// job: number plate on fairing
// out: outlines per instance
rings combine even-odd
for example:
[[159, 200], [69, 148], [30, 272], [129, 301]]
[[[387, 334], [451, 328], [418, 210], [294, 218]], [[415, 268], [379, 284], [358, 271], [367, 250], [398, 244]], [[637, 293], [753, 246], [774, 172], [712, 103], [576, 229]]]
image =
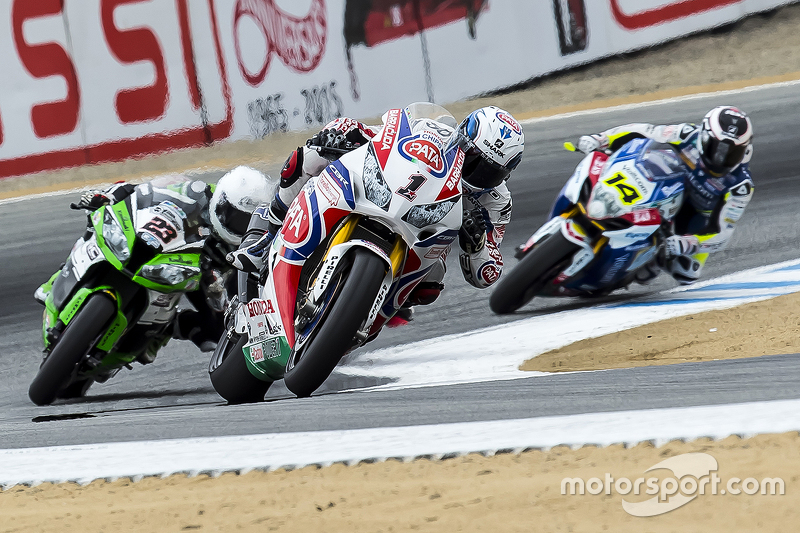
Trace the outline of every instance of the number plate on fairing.
[[105, 259], [96, 242], [96, 238], [93, 236], [86, 241], [79, 240], [73, 248], [71, 254], [72, 263], [76, 279], [81, 279], [89, 267], [93, 264], [101, 261]]
[[154, 239], [163, 246], [163, 251], [167, 252], [181, 247], [186, 244], [184, 225], [186, 214], [171, 202], [163, 202], [157, 205], [138, 211], [136, 216], [137, 226], [137, 233], [148, 235], [147, 240]]

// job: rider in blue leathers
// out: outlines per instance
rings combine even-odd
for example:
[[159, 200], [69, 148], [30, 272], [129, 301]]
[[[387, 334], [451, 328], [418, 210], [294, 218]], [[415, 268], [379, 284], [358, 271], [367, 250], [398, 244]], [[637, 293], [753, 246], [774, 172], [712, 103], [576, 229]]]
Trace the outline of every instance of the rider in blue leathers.
[[[694, 124], [660, 125], [637, 123], [616, 127], [597, 134], [582, 136], [577, 143], [578, 150], [587, 153], [596, 150], [616, 150], [635, 138], [647, 138], [674, 145], [687, 165], [692, 171], [685, 184], [687, 196], [674, 221], [674, 234], [665, 240], [665, 256], [661, 266], [682, 284], [690, 284], [698, 279], [709, 254], [723, 249], [729, 241], [735, 228], [754, 192], [754, 185], [749, 169], [752, 152], [753, 127], [749, 117], [737, 108], [729, 106], [721, 106], [713, 109], [705, 116], [700, 127]], [[659, 265], [653, 263], [637, 274], [637, 282], [646, 283], [658, 275]]]

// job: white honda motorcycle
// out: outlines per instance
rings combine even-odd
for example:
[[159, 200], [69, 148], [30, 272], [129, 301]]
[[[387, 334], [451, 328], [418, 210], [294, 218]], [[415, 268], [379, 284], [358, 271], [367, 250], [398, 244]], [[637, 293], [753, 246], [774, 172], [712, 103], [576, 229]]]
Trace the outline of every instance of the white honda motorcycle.
[[419, 102], [404, 109], [392, 109], [383, 116], [384, 127], [373, 140], [333, 161], [319, 176], [310, 180], [290, 206], [281, 231], [272, 243], [260, 280], [240, 274], [240, 292], [229, 307], [226, 329], [208, 368], [214, 389], [230, 403], [261, 401], [272, 382], [283, 378], [288, 389], [299, 397], [310, 396], [327, 378], [344, 355], [376, 337], [386, 322], [398, 311], [415, 287], [447, 252], [457, 237], [462, 220], [461, 173], [465, 153], [454, 141], [456, 121], [442, 106]]

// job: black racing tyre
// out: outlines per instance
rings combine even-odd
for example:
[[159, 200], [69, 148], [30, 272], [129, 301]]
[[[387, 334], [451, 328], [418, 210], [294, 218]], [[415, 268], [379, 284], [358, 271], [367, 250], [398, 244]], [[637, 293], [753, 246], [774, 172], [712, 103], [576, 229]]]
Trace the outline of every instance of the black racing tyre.
[[92, 347], [98, 338], [104, 331], [118, 311], [115, 301], [107, 294], [101, 292], [91, 295], [66, 328], [50, 354], [41, 366], [28, 391], [29, 398], [37, 405], [47, 405], [53, 402], [62, 390], [69, 386], [77, 366]]
[[57, 394], [57, 398], [62, 399], [71, 399], [83, 397], [94, 382], [94, 379], [84, 379], [75, 381], [62, 390]]
[[502, 275], [490, 297], [490, 309], [497, 314], [507, 314], [512, 313], [526, 304], [550, 281], [566, 266], [565, 264], [580, 247], [567, 239], [559, 231], [538, 244], [529, 252], [524, 257], [515, 268], [506, 274]]
[[[255, 377], [248, 369], [245, 359], [243, 348], [247, 340], [247, 336], [233, 335], [230, 340], [225, 333], [218, 344], [222, 352], [222, 362], [214, 368], [209, 370], [210, 379], [216, 392], [231, 404], [252, 403], [263, 401], [266, 393], [272, 384], [272, 382], [263, 381]], [[216, 350], [213, 357], [218, 357]]]
[[386, 270], [386, 263], [374, 253], [362, 248], [358, 248], [353, 251], [353, 264], [343, 283], [338, 294], [329, 306], [328, 311], [317, 331], [315, 337], [309, 340], [300, 353], [292, 354], [293, 359], [299, 355], [299, 360], [290, 361], [284, 379], [286, 387], [298, 397], [308, 397], [324, 382], [347, 351], [351, 347], [356, 334], [368, 315], [380, 289]]

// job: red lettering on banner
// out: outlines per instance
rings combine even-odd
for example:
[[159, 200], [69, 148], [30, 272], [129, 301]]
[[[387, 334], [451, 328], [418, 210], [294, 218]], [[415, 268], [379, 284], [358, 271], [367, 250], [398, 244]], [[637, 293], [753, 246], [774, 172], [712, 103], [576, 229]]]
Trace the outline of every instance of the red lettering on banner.
[[[251, 86], [259, 86], [263, 81], [270, 66], [272, 54], [275, 53], [286, 66], [297, 72], [310, 72], [316, 68], [324, 55], [327, 33], [327, 26], [324, 0], [312, 0], [312, 4], [307, 15], [302, 18], [292, 16], [282, 11], [274, 4], [274, 0], [238, 0], [235, 7], [233, 27], [235, 51], [242, 76]], [[243, 16], [249, 16], [255, 21], [264, 36], [266, 44], [266, 56], [260, 70], [254, 74], [248, 71], [243, 61], [238, 34], [238, 24]]]
[[62, 0], [41, 0], [34, 2], [27, 0], [15, 0], [12, 7], [12, 24], [17, 52], [24, 66], [34, 78], [46, 78], [52, 76], [60, 76], [65, 80], [67, 87], [67, 95], [64, 100], [38, 104], [31, 108], [31, 118], [34, 132], [37, 137], [42, 138], [65, 134], [74, 131], [77, 126], [80, 107], [79, 87], [74, 64], [65, 50], [60, 44], [54, 42], [32, 45], [26, 44], [23, 33], [23, 25], [26, 20], [61, 14], [63, 7]]
[[184, 66], [192, 105], [195, 110], [199, 109], [201, 104], [199, 83], [195, 65], [190, 23], [187, 0], [176, 0], [178, 12], [181, 36], [181, 44], [183, 55]]
[[246, 304], [249, 316], [251, 318], [256, 316], [261, 315], [271, 314], [275, 312], [271, 300], [263, 300], [257, 299], [251, 301]]
[[372, 141], [381, 167], [384, 169], [389, 155], [398, 135], [401, 109], [392, 109], [387, 112], [387, 119], [381, 131], [378, 139]]
[[681, 0], [656, 8], [629, 15], [621, 10], [618, 0], [610, 0], [611, 11], [616, 21], [627, 30], [636, 30], [665, 23], [697, 14], [706, 11], [717, 9], [742, 2], [744, 0]]
[[661, 222], [661, 215], [657, 208], [650, 208], [646, 209], [639, 209], [629, 213], [624, 214], [621, 218], [623, 218], [631, 222], [636, 225], [659, 225]]
[[115, 9], [121, 5], [146, 2], [150, 0], [101, 0], [101, 16], [105, 38], [111, 51], [120, 62], [130, 64], [145, 61], [151, 62], [155, 70], [155, 79], [152, 85], [117, 91], [115, 102], [118, 118], [124, 123], [144, 122], [154, 120], [165, 114], [169, 93], [163, 54], [153, 30], [144, 27], [121, 31], [115, 26], [113, 18]]
[[[121, 138], [109, 139], [93, 144], [76, 146], [60, 150], [44, 151], [0, 160], [0, 178], [54, 169], [119, 160], [132, 157], [200, 145], [210, 141], [229, 137], [233, 128], [233, 110], [231, 89], [228, 80], [227, 67], [221, 44], [219, 25], [216, 15], [215, 0], [206, 0], [211, 31], [208, 37], [212, 42], [218, 71], [220, 75], [221, 92], [224, 104], [225, 117], [204, 126], [200, 124], [169, 131], [161, 130], [131, 138]], [[61, 0], [45, 0], [34, 2], [22, 0], [16, 0], [14, 7], [19, 4], [21, 16], [14, 34], [19, 34], [18, 41], [23, 43], [21, 27], [25, 19], [34, 18], [33, 11], [39, 12], [41, 6], [48, 6], [53, 2], [61, 5]], [[40, 45], [31, 47], [41, 55], [42, 50]], [[75, 105], [79, 105], [76, 80]], [[191, 31], [188, 22], [180, 31]], [[201, 0], [191, 3], [193, 7], [201, 5]], [[40, 125], [42, 121], [34, 121], [34, 128]], [[51, 61], [37, 66], [53, 65]], [[73, 101], [68, 97], [67, 102]], [[55, 118], [48, 116], [51, 121]]]

